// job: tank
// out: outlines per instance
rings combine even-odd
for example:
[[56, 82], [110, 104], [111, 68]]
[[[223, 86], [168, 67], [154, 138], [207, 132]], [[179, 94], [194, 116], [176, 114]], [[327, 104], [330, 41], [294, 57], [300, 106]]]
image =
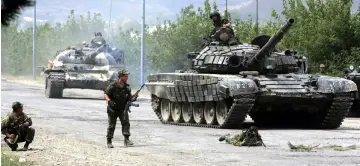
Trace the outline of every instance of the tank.
[[295, 19], [289, 19], [273, 37], [264, 35], [258, 36], [249, 44], [237, 43], [233, 45], [226, 44], [226, 41], [230, 41], [229, 30], [225, 28], [220, 29], [214, 37], [217, 41], [213, 41], [203, 46], [200, 52], [192, 52], [187, 55], [191, 62], [191, 70], [183, 71], [177, 71], [173, 73], [159, 73], [149, 75], [145, 84], [151, 95], [152, 108], [161, 122], [167, 124], [216, 128], [238, 128], [249, 115], [258, 126], [283, 126], [288, 127], [293, 126], [311, 128], [334, 129], [339, 127], [351, 107], [354, 95], [358, 90], [354, 82], [344, 78], [308, 74], [305, 67], [302, 73], [299, 66], [303, 58], [297, 58], [292, 54], [288, 53], [292, 51], [279, 52], [275, 49], [276, 45], [294, 24]]
[[47, 67], [43, 73], [45, 77], [45, 95], [49, 98], [61, 98], [63, 95], [63, 90], [67, 88], [87, 89], [100, 90], [105, 90], [110, 83], [117, 80], [117, 71], [124, 69], [123, 52], [119, 49], [112, 49], [107, 45], [103, 45], [97, 48], [83, 47], [79, 45], [78, 46], [59, 51], [56, 55], [54, 60], [49, 62]]
[[[360, 89], [360, 66], [355, 67], [352, 65], [346, 69], [344, 70], [345, 76], [345, 78], [353, 81], [357, 84], [357, 88]], [[359, 93], [360, 92], [356, 93], [353, 105], [350, 111], [348, 116], [351, 117], [360, 117], [360, 100]]]

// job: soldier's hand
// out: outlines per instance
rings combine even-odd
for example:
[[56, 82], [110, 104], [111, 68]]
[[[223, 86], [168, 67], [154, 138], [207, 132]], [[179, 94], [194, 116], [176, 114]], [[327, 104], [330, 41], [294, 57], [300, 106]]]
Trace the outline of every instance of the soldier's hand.
[[138, 96], [137, 94], [132, 96], [132, 100], [136, 100]]
[[109, 106], [114, 107], [115, 107], [116, 103], [113, 101], [109, 100], [108, 103]]
[[8, 134], [6, 135], [8, 138], [12, 138], [12, 139], [16, 137], [16, 135], [14, 134]]

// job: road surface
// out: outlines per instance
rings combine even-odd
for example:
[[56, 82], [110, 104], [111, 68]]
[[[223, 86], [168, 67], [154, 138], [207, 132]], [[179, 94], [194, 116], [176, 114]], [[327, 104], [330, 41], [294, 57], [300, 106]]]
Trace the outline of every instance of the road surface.
[[[24, 111], [32, 118], [36, 132], [35, 141], [30, 145], [34, 150], [26, 152], [15, 152], [23, 157], [36, 162], [40, 165], [149, 165], [274, 165], [353, 165], [360, 164], [360, 149], [345, 151], [337, 151], [325, 148], [319, 149], [315, 152], [291, 152], [287, 143], [310, 145], [320, 144], [320, 146], [333, 145], [347, 146], [352, 145], [360, 146], [360, 120], [347, 118], [338, 130], [309, 130], [275, 129], [259, 130], [267, 147], [237, 147], [218, 141], [219, 136], [229, 133], [240, 132], [241, 130], [232, 130], [164, 125], [160, 123], [151, 108], [148, 96], [138, 98], [139, 108], [133, 108], [130, 115], [131, 131], [131, 138], [136, 146], [124, 148], [120, 122], [118, 121], [113, 141], [115, 149], [106, 149], [106, 134], [107, 122], [106, 105], [101, 91], [81, 90], [65, 90], [63, 99], [50, 99], [45, 97], [43, 86], [28, 83], [21, 84], [11, 81], [1, 80], [1, 112], [3, 117], [10, 110], [12, 102], [19, 101], [24, 104]], [[2, 140], [2, 146], [5, 146]]]

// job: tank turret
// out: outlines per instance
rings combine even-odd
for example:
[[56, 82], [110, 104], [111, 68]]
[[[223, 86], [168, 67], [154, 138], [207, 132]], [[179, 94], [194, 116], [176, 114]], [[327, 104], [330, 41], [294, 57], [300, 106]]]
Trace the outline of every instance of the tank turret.
[[295, 21], [294, 19], [289, 19], [283, 27], [273, 36], [270, 39], [261, 49], [255, 56], [251, 59], [250, 64], [256, 63], [256, 61], [260, 61], [264, 59], [268, 53], [274, 50], [275, 46], [281, 41], [283, 37], [288, 31], [291, 27]]
[[[189, 53], [187, 58], [192, 59], [192, 69], [200, 73], [206, 73], [237, 74], [243, 71], [256, 71], [260, 73], [267, 73], [271, 72], [282, 73], [295, 72], [293, 71], [298, 70], [297, 63], [294, 56], [289, 56], [281, 53], [276, 50], [275, 47], [289, 30], [296, 20], [290, 18], [279, 30], [276, 34], [271, 37], [264, 35], [256, 37], [250, 44], [224, 45], [227, 41], [216, 42], [212, 42], [205, 46], [200, 53]], [[227, 33], [225, 28], [222, 33]], [[228, 40], [228, 38], [224, 38], [224, 40]], [[220, 36], [223, 34], [217, 34]]]

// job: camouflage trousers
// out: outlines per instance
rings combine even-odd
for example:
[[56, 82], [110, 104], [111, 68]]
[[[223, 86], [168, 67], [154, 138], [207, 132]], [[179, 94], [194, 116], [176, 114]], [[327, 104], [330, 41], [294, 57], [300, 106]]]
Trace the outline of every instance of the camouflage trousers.
[[[12, 148], [12, 149], [17, 147], [17, 143], [26, 142], [24, 141], [31, 143], [33, 141], [35, 134], [35, 129], [34, 129], [30, 127], [23, 127], [19, 129], [18, 138], [15, 142], [11, 143], [7, 141], [5, 141], [10, 148]], [[5, 139], [7, 139], [6, 137]]]
[[110, 108], [106, 108], [108, 109], [108, 121], [107, 136], [105, 137], [112, 139], [113, 137], [114, 132], [116, 127], [117, 119], [118, 117], [120, 121], [122, 126], [122, 132], [123, 136], [130, 136], [130, 126], [128, 113], [127, 111], [125, 112], [122, 110], [117, 110], [115, 111], [110, 109]]

